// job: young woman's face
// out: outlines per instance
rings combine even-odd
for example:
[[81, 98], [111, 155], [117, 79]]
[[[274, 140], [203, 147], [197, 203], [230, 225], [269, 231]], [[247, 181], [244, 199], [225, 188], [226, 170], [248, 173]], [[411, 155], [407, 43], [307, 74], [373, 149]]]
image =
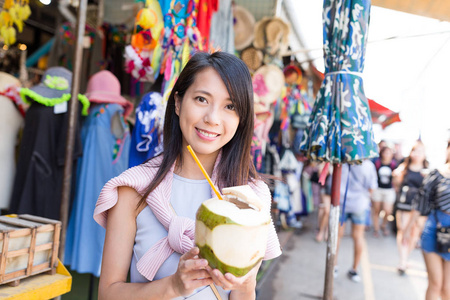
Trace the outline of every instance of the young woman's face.
[[393, 158], [393, 152], [390, 148], [386, 148], [383, 153], [383, 159], [385, 159], [387, 161], [391, 161]]
[[425, 153], [425, 149], [423, 145], [417, 144], [412, 150], [410, 154], [411, 160], [412, 162], [417, 163], [422, 163], [426, 158]]
[[176, 112], [179, 117], [180, 126], [183, 136], [183, 148], [190, 144], [198, 155], [202, 155], [217, 154], [220, 149], [232, 139], [239, 125], [239, 117], [231, 100], [225, 85], [220, 76], [213, 68], [207, 68], [196, 75], [195, 81], [187, 90], [182, 100], [177, 96], [175, 96], [176, 104]]

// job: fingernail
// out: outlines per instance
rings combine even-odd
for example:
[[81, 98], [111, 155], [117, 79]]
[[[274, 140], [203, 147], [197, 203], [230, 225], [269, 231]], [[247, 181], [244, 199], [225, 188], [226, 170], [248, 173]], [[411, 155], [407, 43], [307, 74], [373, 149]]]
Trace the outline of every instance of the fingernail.
[[204, 266], [208, 265], [208, 261], [203, 259], [202, 261], [201, 259], [201, 265]]

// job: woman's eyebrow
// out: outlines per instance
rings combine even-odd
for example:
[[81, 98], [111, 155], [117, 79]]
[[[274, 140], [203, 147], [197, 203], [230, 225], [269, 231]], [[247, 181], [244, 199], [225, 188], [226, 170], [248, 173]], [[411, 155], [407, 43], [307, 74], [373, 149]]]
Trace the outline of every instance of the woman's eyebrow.
[[[210, 97], [214, 96], [209, 92], [204, 90], [195, 90], [194, 93], [201, 93], [206, 95]], [[231, 98], [227, 97], [229, 98], [226, 98], [226, 100], [230, 100], [231, 102]]]
[[212, 94], [207, 91], [201, 90], [196, 90], [193, 92], [198, 93], [202, 93], [209, 96], [212, 96]]

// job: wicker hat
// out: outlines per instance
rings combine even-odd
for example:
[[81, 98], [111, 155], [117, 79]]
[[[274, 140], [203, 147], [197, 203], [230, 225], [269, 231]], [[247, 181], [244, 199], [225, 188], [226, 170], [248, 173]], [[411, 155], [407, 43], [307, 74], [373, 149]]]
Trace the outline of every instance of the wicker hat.
[[270, 55], [274, 55], [287, 49], [288, 45], [289, 25], [281, 19], [277, 17], [265, 17], [258, 22], [255, 27], [255, 38], [253, 44], [256, 48], [261, 49], [265, 49]]
[[249, 46], [252, 42], [254, 38], [254, 32], [255, 20], [252, 14], [246, 9], [238, 5], [233, 6], [234, 24], [234, 41], [236, 50], [241, 50]]
[[251, 72], [253, 72], [259, 68], [263, 63], [263, 55], [262, 51], [255, 48], [251, 46], [245, 49], [241, 52], [241, 58], [247, 66]]
[[284, 74], [278, 66], [272, 65], [264, 65], [257, 70], [253, 76], [253, 79], [252, 79], [254, 91], [258, 96], [261, 102], [267, 106], [275, 102], [280, 96], [285, 83], [284, 78]]

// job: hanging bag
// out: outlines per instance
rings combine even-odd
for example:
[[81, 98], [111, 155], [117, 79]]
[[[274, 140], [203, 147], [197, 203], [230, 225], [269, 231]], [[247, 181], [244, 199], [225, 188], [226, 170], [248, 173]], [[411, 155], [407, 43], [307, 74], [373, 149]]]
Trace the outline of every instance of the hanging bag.
[[434, 213], [436, 220], [437, 224], [436, 229], [437, 252], [440, 253], [450, 253], [450, 226], [442, 226], [442, 225], [438, 218], [436, 209], [435, 211], [434, 209]]

